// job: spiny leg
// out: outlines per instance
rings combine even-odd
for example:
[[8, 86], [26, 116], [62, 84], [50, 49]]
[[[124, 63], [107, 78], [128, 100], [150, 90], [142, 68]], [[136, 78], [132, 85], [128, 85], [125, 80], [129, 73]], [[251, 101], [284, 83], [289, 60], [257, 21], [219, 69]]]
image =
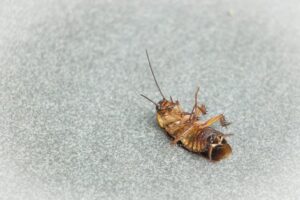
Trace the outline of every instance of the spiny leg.
[[226, 127], [229, 125], [230, 125], [230, 123], [226, 121], [224, 116], [225, 115], [221, 114], [219, 115], [218, 115], [214, 117], [213, 117], [205, 122], [203, 125], [206, 127], [208, 127], [215, 123], [215, 122], [220, 121], [221, 126]]
[[190, 119], [193, 117], [197, 117], [196, 112], [197, 114], [197, 109], [198, 105], [197, 107], [197, 101], [198, 97], [199, 87], [197, 87], [197, 89], [195, 93], [195, 100], [193, 108], [191, 112]]
[[[197, 106], [197, 108], [194, 114], [195, 114], [195, 115], [198, 119], [202, 113], [203, 115], [207, 114], [207, 110], [205, 105], [203, 104], [200, 105], [202, 106]], [[183, 112], [184, 115], [191, 115], [194, 113], [187, 112]]]
[[203, 104], [200, 106], [198, 106], [197, 101], [198, 97], [199, 87], [197, 87], [197, 89], [195, 93], [195, 102], [191, 113], [190, 114], [190, 119], [193, 118], [195, 119], [200, 117], [201, 114], [204, 114], [204, 116], [207, 112], [205, 105]]
[[193, 128], [195, 127], [192, 126], [189, 128], [181, 134], [174, 138], [174, 139], [171, 143], [171, 144], [175, 144], [181, 140], [186, 137], [190, 134], [193, 133]]
[[207, 113], [207, 110], [205, 105], [203, 103], [201, 106], [197, 106], [196, 112], [196, 116], [199, 117], [200, 117], [201, 113], [204, 115]]

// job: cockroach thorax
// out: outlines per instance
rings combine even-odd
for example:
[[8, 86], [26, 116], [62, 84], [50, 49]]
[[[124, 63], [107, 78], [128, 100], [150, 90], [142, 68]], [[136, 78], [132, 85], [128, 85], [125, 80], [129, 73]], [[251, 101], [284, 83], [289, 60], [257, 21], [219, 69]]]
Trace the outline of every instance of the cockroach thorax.
[[161, 128], [165, 128], [165, 125], [167, 125], [176, 121], [180, 121], [181, 119], [182, 108], [180, 106], [178, 101], [174, 102], [173, 103], [172, 98], [170, 101], [164, 98], [156, 104], [157, 115], [157, 119], [158, 123]]

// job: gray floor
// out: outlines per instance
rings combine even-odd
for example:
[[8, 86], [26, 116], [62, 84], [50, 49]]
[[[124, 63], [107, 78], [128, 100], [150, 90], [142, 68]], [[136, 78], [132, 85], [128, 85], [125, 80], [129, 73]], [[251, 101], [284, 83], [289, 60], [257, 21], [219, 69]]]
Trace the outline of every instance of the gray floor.
[[[264, 0], [241, 0], [142, 1], [60, 1], [32, 1], [0, 1], [0, 199], [89, 199], [287, 199], [297, 199], [300, 194], [300, 1]], [[156, 124], [154, 107], [138, 95], [142, 93], [158, 101], [160, 97], [148, 67], [145, 52], [147, 47], [164, 94], [178, 98], [186, 110], [191, 110], [195, 88], [199, 85], [201, 89], [199, 102], [207, 105], [209, 117], [222, 112], [233, 123], [227, 130], [215, 125], [225, 133], [235, 133], [229, 140], [233, 150], [232, 158], [216, 163], [212, 163], [179, 147], [171, 146], [169, 140]]]

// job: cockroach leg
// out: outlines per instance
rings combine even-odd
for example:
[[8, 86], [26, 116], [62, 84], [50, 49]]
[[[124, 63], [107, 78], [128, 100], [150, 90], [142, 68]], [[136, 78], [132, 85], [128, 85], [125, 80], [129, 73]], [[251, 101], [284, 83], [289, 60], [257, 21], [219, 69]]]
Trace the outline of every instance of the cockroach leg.
[[228, 134], [224, 134], [223, 137], [226, 138], [234, 135], [235, 134], [230, 134], [232, 133]]
[[221, 116], [223, 116], [220, 120], [220, 122], [221, 126], [226, 127], [230, 125], [231, 123], [226, 121], [224, 115]]
[[226, 121], [224, 116], [225, 115], [222, 114], [218, 115], [214, 117], [213, 117], [205, 122], [204, 125], [206, 127], [208, 127], [215, 123], [215, 122], [220, 121], [221, 126], [226, 127], [230, 124], [230, 123]]
[[201, 112], [203, 115], [207, 114], [207, 110], [205, 105], [203, 104], [199, 107], [198, 107]]
[[193, 118], [199, 118], [201, 114], [205, 115], [207, 112], [205, 105], [203, 104], [200, 106], [198, 106], [197, 101], [198, 97], [199, 87], [197, 87], [197, 89], [195, 93], [195, 101], [190, 117], [190, 121]]
[[186, 137], [191, 133], [193, 133], [193, 131], [192, 131], [194, 127], [192, 125], [190, 128], [185, 131], [181, 134], [174, 138], [174, 139], [171, 143], [171, 144], [175, 144], [181, 140]]
[[207, 113], [206, 108], [204, 104], [200, 105], [202, 106], [197, 106], [197, 108], [195, 112], [196, 117], [198, 118], [202, 115], [201, 114], [205, 115]]
[[198, 109], [197, 105], [197, 101], [199, 89], [199, 87], [197, 87], [197, 89], [195, 93], [195, 102], [192, 110], [191, 113], [189, 120], [191, 120], [193, 118], [197, 117], [196, 112], [197, 114], [197, 107]]
[[187, 112], [182, 112], [183, 115], [191, 115], [191, 113]]

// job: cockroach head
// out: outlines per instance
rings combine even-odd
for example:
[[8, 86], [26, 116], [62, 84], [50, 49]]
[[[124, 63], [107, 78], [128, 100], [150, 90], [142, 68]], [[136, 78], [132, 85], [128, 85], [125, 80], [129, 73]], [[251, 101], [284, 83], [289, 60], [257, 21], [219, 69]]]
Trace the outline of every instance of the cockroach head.
[[231, 147], [227, 142], [225, 138], [231, 134], [224, 134], [210, 127], [204, 130], [204, 136], [207, 142], [207, 151], [203, 154], [206, 156], [211, 160], [216, 161], [222, 160], [223, 159], [231, 155], [232, 151]]
[[158, 111], [171, 110], [173, 108], [177, 105], [178, 105], [178, 101], [174, 102], [171, 99], [170, 101], [164, 98], [156, 104], [156, 110]]

